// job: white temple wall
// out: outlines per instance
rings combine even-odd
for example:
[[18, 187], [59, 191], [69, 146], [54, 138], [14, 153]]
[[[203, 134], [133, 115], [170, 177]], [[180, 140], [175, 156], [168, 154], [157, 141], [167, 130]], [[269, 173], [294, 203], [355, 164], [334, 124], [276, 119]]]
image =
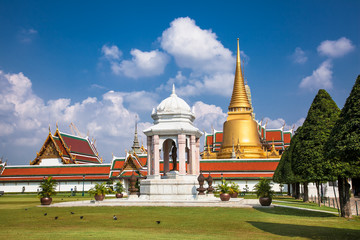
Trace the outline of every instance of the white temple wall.
[[[25, 191], [25, 193], [35, 193], [39, 191], [37, 190], [40, 190], [39, 184], [40, 186], [41, 181], [37, 182], [14, 182], [0, 183], [0, 191], [4, 191], [6, 193], [22, 193], [23, 191], [23, 186]], [[76, 189], [77, 193], [82, 192], [83, 188], [83, 182], [81, 181], [58, 181], [58, 185], [56, 189], [56, 191], [61, 192], [69, 192]], [[85, 181], [84, 184], [84, 191], [87, 192], [90, 188], [94, 187], [96, 183], [102, 183], [105, 181]]]

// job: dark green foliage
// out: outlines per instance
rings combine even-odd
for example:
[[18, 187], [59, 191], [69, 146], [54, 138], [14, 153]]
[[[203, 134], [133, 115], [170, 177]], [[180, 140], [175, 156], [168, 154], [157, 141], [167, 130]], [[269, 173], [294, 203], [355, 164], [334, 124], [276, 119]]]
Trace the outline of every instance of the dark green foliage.
[[120, 194], [125, 190], [123, 185], [119, 180], [115, 185], [115, 191], [116, 193], [120, 193]]
[[347, 100], [331, 133], [325, 149], [325, 155], [331, 161], [333, 175], [346, 178], [360, 177], [360, 75], [359, 75]]
[[341, 217], [351, 217], [350, 193], [349, 195], [350, 187], [347, 178], [360, 177], [360, 75], [359, 75], [347, 100], [340, 114], [340, 116], [333, 129], [328, 140], [325, 150], [325, 155], [328, 159], [331, 167], [331, 173], [339, 178], [338, 179], [339, 199], [341, 212]]
[[274, 182], [283, 183], [294, 183], [298, 181], [299, 179], [295, 175], [292, 169], [292, 154], [294, 147], [297, 143], [298, 139], [298, 135], [297, 132], [302, 128], [300, 127], [299, 127], [296, 133], [292, 138], [290, 143], [290, 147], [287, 148], [282, 155], [280, 161], [276, 170], [273, 176], [273, 180]]
[[315, 97], [304, 122], [300, 130], [297, 132], [298, 140], [294, 146], [291, 153], [292, 163], [292, 169], [297, 176], [301, 179], [301, 182], [321, 182], [329, 180], [333, 180], [329, 172], [330, 167], [324, 156], [324, 147], [327, 141], [331, 131], [339, 115], [340, 111], [336, 104], [325, 90], [320, 89]]

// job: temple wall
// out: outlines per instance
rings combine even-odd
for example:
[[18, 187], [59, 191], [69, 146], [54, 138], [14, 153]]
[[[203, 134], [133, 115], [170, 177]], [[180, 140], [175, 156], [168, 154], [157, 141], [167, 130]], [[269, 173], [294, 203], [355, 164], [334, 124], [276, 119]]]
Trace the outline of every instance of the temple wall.
[[[0, 183], [0, 191], [4, 191], [6, 193], [22, 193], [24, 188], [24, 192], [27, 193], [33, 192], [37, 193], [40, 188], [39, 186], [41, 182], [40, 181], [38, 182], [12, 182]], [[59, 192], [70, 192], [72, 188], [74, 191], [76, 187], [76, 189], [77, 193], [82, 192], [83, 186], [83, 182], [81, 181], [58, 181], [58, 185], [56, 189]], [[90, 188], [94, 187], [96, 183], [102, 183], [105, 181], [85, 181], [84, 184], [84, 190], [85, 192], [89, 190]]]

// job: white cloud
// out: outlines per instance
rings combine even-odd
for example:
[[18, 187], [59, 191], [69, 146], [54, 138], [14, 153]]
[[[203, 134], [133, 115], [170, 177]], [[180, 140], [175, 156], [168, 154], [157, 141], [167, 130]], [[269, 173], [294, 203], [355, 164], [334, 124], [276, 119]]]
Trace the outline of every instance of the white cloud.
[[117, 46], [113, 45], [111, 46], [103, 45], [102, 49], [102, 53], [104, 56], [105, 57], [110, 60], [117, 60], [121, 58], [122, 54], [122, 53], [118, 48]]
[[210, 105], [199, 101], [193, 105], [196, 118], [194, 122], [195, 126], [201, 130], [202, 131], [207, 131], [209, 132], [213, 128], [217, 130], [222, 130], [223, 124], [226, 119], [227, 115], [228, 114], [224, 113], [220, 107], [214, 105]]
[[115, 74], [122, 73], [126, 76], [133, 78], [156, 76], [162, 74], [164, 71], [165, 67], [169, 61], [169, 57], [164, 53], [160, 52], [159, 50], [155, 50], [148, 52], [144, 52], [140, 50], [136, 49], [132, 49], [130, 54], [134, 57], [130, 60], [123, 60], [119, 65], [115, 65], [111, 68]]
[[305, 63], [308, 59], [304, 51], [299, 47], [297, 47], [294, 52], [292, 56], [294, 62], [297, 63], [301, 64]]
[[[196, 25], [195, 21], [187, 17], [183, 18], [177, 18], [170, 23], [170, 27], [163, 32], [162, 36], [159, 40], [162, 47], [167, 53], [174, 57], [177, 64], [180, 68], [186, 68], [192, 70], [187, 76], [182, 74], [182, 80], [179, 82], [177, 78], [170, 78], [166, 85], [169, 89], [174, 82], [180, 83], [177, 87], [177, 93], [181, 96], [192, 96], [204, 93], [209, 94], [228, 96], [230, 95], [234, 78], [235, 58], [230, 50], [224, 47], [215, 34], [211, 29], [205, 30]], [[245, 63], [249, 62], [249, 57], [241, 50], [241, 56]]]
[[[42, 144], [46, 140], [49, 122], [53, 127], [58, 120], [60, 130], [66, 132], [70, 132], [68, 127], [71, 122], [75, 123], [81, 132], [85, 133], [89, 130], [90, 136], [96, 136], [99, 153], [109, 163], [112, 153], [125, 148], [129, 149], [132, 143], [135, 120], [138, 116], [137, 112], [145, 111], [149, 112], [152, 107], [156, 105], [157, 95], [145, 92], [122, 93], [122, 92], [109, 91], [103, 95], [101, 99], [93, 98], [89, 97], [80, 102], [71, 103], [71, 99], [55, 99], [45, 102], [32, 91], [32, 85], [30, 79], [25, 76], [21, 73], [15, 74], [6, 74], [0, 71], [0, 143], [0, 153], [9, 158], [10, 162], [17, 157], [23, 161], [16, 164], [20, 164], [34, 159]], [[138, 126], [147, 127], [150, 123], [145, 122], [140, 122]], [[142, 136], [142, 132], [139, 129], [139, 136]], [[22, 149], [20, 152], [13, 149]], [[28, 159], [23, 159], [25, 155]], [[141, 102], [143, 104], [135, 104]]]
[[177, 64], [183, 68], [189, 68], [195, 71], [207, 72], [226, 71], [224, 72], [232, 71], [235, 63], [235, 59], [230, 50], [225, 48], [217, 39], [217, 35], [210, 30], [204, 30], [197, 26], [194, 21], [188, 17], [183, 18], [178, 18], [170, 23], [170, 27], [164, 31], [160, 40], [162, 48], [174, 57]]
[[350, 40], [345, 37], [343, 37], [336, 40], [335, 41], [327, 40], [324, 41], [318, 46], [317, 50], [319, 54], [329, 57], [334, 58], [341, 57], [345, 55], [355, 49], [355, 47]]
[[132, 49], [130, 53], [132, 56], [132, 60], [120, 60], [122, 53], [115, 45], [110, 46], [104, 45], [102, 48], [102, 55], [110, 62], [112, 72], [117, 75], [121, 75], [122, 74], [128, 77], [136, 79], [142, 77], [147, 77], [160, 75], [163, 73], [166, 66], [169, 61], [169, 56], [166, 54], [158, 50], [148, 51], [150, 52], [144, 52], [138, 49]]
[[331, 89], [333, 85], [332, 84], [332, 64], [330, 60], [326, 60], [315, 70], [313, 72], [311, 76], [306, 77], [302, 79], [300, 84], [299, 87], [303, 89], [310, 90], [317, 90], [321, 88], [327, 89]]
[[120, 93], [123, 98], [124, 102], [128, 105], [128, 109], [135, 112], [145, 112], [150, 113], [152, 109], [158, 105], [158, 101], [157, 101], [159, 97], [158, 95], [150, 92], [143, 91], [140, 91], [136, 92], [132, 92]]
[[306, 118], [301, 118], [294, 123], [292, 124], [286, 124], [285, 120], [281, 118], [275, 119], [274, 120], [268, 117], [265, 117], [262, 121], [262, 125], [266, 125], [264, 124], [267, 123], [266, 128], [269, 129], [278, 129], [283, 127], [284, 125], [284, 130], [288, 130], [292, 129], [295, 130], [300, 126], [302, 125], [305, 119]]

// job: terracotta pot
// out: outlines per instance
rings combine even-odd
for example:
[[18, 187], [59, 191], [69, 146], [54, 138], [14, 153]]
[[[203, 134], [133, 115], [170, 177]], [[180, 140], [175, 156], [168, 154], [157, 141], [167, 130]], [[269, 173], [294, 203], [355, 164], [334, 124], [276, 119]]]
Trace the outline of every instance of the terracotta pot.
[[50, 205], [52, 201], [52, 198], [48, 197], [44, 197], [46, 198], [40, 198], [41, 204], [42, 205]]
[[116, 193], [116, 198], [123, 198], [123, 194], [121, 193]]
[[220, 199], [223, 201], [229, 201], [230, 199], [230, 194], [226, 193], [222, 193], [224, 194], [220, 194]]
[[96, 195], [94, 196], [96, 201], [103, 201], [105, 197], [105, 195]]
[[270, 206], [272, 202], [272, 198], [268, 197], [261, 197], [260, 196], [259, 201], [262, 206]]
[[231, 198], [237, 198], [238, 197], [238, 193], [237, 192], [233, 192], [235, 193], [230, 194]]

